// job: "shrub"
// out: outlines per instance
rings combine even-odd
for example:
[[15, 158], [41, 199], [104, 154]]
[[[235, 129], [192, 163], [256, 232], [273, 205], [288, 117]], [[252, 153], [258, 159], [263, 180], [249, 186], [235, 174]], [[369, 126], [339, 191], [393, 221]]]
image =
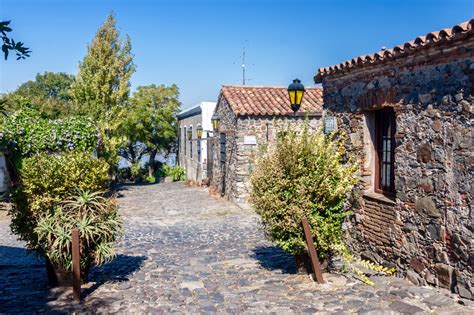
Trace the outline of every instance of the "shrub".
[[28, 200], [29, 207], [35, 212], [40, 211], [44, 211], [53, 205], [77, 193], [78, 190], [101, 191], [107, 189], [109, 177], [108, 175], [109, 165], [102, 159], [95, 158], [92, 154], [84, 152], [71, 152], [58, 155], [52, 155], [45, 153], [38, 154], [29, 158], [23, 159], [20, 167], [21, 187], [22, 192]]
[[[110, 246], [121, 228], [120, 218], [117, 212], [117, 207], [113, 198], [106, 198], [97, 192], [107, 190], [109, 177], [108, 176], [109, 164], [102, 159], [95, 158], [91, 153], [83, 152], [68, 152], [54, 155], [43, 153], [23, 159], [19, 170], [20, 181], [12, 193], [14, 205], [11, 211], [12, 218], [11, 227], [13, 232], [26, 242], [28, 247], [49, 258], [54, 263], [67, 271], [70, 267], [70, 253], [71, 231], [74, 227], [79, 227], [81, 239], [86, 240], [87, 244], [83, 248], [81, 257], [83, 264], [88, 266], [91, 262], [100, 263], [106, 260], [112, 253]], [[73, 201], [83, 206], [73, 207]]]
[[132, 164], [130, 168], [131, 172], [131, 175], [133, 179], [141, 178], [141, 177], [143, 174], [143, 170], [139, 162], [136, 162]]
[[81, 242], [81, 268], [87, 271], [92, 264], [99, 265], [111, 259], [114, 255], [113, 244], [122, 231], [122, 222], [117, 210], [115, 198], [104, 197], [102, 192], [94, 192], [79, 190], [77, 194], [56, 205], [48, 211], [40, 214], [37, 225], [34, 230], [37, 237], [36, 247], [47, 256], [52, 263], [64, 270], [71, 270], [72, 264], [72, 252], [71, 233], [74, 228], [78, 228]]
[[251, 178], [251, 199], [257, 213], [261, 216], [265, 228], [270, 238], [286, 251], [293, 254], [302, 254], [305, 250], [305, 246], [301, 222], [302, 217], [306, 216], [310, 225], [319, 254], [323, 259], [329, 256], [332, 245], [341, 243], [342, 225], [343, 218], [348, 214], [344, 209], [343, 204], [347, 195], [357, 181], [357, 174], [358, 166], [350, 161], [343, 163], [344, 152], [342, 139], [324, 135], [321, 130], [310, 135], [306, 128], [301, 133], [288, 130], [280, 133], [277, 143], [259, 158]]
[[122, 168], [118, 168], [116, 172], [116, 177], [119, 182], [124, 182], [132, 180], [131, 167], [126, 167]]
[[163, 172], [165, 177], [169, 177], [173, 180], [171, 181], [181, 181], [185, 179], [185, 170], [180, 166], [179, 165], [171, 166], [167, 164], [166, 163], [163, 167]]
[[90, 120], [78, 117], [70, 117], [63, 119], [52, 120], [41, 117], [41, 113], [37, 110], [26, 107], [6, 117], [3, 117], [0, 134], [0, 143], [9, 149], [12, 153], [20, 155], [23, 157], [38, 153], [45, 152], [82, 151], [92, 152], [95, 148], [97, 144], [97, 133], [96, 129]]
[[145, 181], [148, 183], [155, 183], [156, 181], [156, 180], [155, 176], [148, 175], [147, 177], [146, 175]]

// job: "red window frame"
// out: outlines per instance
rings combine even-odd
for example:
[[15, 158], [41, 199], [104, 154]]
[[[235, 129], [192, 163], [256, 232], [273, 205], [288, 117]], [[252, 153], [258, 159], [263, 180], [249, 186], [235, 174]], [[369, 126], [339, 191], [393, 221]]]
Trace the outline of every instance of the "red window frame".
[[395, 140], [396, 124], [395, 113], [391, 107], [386, 109], [382, 109], [375, 112], [375, 192], [390, 196], [395, 196], [395, 191], [394, 169], [395, 165]]

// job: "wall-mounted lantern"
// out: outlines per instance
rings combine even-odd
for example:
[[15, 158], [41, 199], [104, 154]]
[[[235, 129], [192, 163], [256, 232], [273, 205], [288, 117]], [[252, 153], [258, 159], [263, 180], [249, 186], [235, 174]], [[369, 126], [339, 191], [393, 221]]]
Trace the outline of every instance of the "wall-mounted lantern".
[[214, 113], [214, 114], [211, 119], [212, 124], [213, 128], [214, 131], [217, 132], [219, 128], [219, 123], [220, 119], [217, 113]]
[[189, 127], [186, 132], [187, 134], [188, 141], [189, 140], [193, 139], [192, 138], [192, 127]]
[[200, 140], [202, 138], [203, 130], [202, 126], [200, 125], [199, 124], [196, 130], [197, 136]]
[[290, 100], [291, 107], [294, 113], [296, 114], [296, 113], [300, 108], [304, 93], [305, 93], [305, 89], [303, 85], [299, 79], [294, 79], [292, 83], [288, 86], [288, 92]]

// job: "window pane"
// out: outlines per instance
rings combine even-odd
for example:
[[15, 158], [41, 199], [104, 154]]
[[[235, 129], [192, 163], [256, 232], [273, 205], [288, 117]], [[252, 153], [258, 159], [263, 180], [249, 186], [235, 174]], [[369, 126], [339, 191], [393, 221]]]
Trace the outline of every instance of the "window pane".
[[375, 133], [377, 145], [377, 154], [378, 162], [376, 171], [378, 175], [377, 189], [379, 189], [385, 192], [393, 192], [394, 190], [393, 184], [394, 158], [393, 145], [394, 147], [395, 121], [395, 113], [390, 109], [384, 109], [376, 112], [376, 128]]

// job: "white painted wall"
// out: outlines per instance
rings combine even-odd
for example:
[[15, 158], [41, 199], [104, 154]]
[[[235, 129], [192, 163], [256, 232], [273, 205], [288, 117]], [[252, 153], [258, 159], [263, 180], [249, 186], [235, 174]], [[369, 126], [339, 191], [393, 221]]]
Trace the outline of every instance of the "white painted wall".
[[6, 166], [6, 160], [4, 155], [1, 151], [0, 154], [0, 193], [6, 192], [8, 189], [8, 178]]
[[[202, 120], [201, 124], [204, 131], [203, 134], [203, 138], [207, 138], [207, 131], [209, 131], [213, 130], [211, 119], [214, 113], [215, 108], [216, 106], [216, 102], [201, 102], [200, 104], [202, 112]], [[201, 161], [199, 162], [203, 163], [207, 162], [207, 141], [202, 141], [202, 148]]]
[[[201, 102], [196, 105], [181, 112], [181, 113], [185, 113], [200, 106], [201, 112], [202, 113], [178, 120], [180, 143], [180, 150], [179, 157], [180, 165], [186, 169], [187, 178], [199, 182], [204, 178], [207, 177], [207, 141], [205, 140], [207, 137], [207, 133], [212, 130], [212, 124], [211, 119], [213, 115], [216, 104], [215, 102]], [[189, 141], [183, 131], [184, 128], [188, 128], [192, 126], [193, 134], [193, 159], [189, 155]], [[197, 159], [197, 138], [196, 131], [199, 124], [203, 129], [203, 134], [201, 142], [201, 156], [199, 162]], [[188, 153], [184, 156], [184, 145], [185, 141]]]

